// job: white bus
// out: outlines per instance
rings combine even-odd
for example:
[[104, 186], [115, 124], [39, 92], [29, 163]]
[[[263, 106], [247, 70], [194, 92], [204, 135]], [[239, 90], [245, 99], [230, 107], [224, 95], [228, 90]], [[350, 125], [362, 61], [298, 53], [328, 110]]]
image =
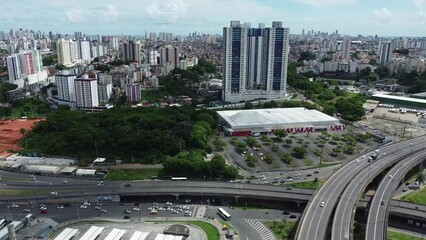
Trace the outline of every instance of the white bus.
[[219, 208], [218, 210], [218, 214], [225, 220], [227, 220], [231, 219], [231, 215], [224, 210], [223, 208]]
[[187, 179], [187, 177], [172, 177], [171, 180], [174, 181], [186, 181]]

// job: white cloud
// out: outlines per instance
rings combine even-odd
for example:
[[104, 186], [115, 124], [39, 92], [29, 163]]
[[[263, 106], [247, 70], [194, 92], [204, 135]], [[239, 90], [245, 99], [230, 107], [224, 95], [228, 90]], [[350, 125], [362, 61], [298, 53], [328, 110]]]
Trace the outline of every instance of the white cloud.
[[71, 9], [65, 12], [67, 16], [69, 21], [72, 22], [79, 22], [83, 20], [84, 18], [82, 10], [78, 9]]
[[379, 22], [383, 23], [387, 23], [391, 21], [392, 17], [392, 13], [386, 8], [383, 8], [379, 10], [374, 10], [373, 13], [375, 17]]
[[115, 6], [111, 5], [112, 4], [107, 4], [105, 9], [102, 10], [101, 14], [104, 20], [104, 21], [109, 22], [113, 21], [119, 18], [120, 14], [120, 13]]
[[294, 1], [320, 8], [325, 7], [335, 6], [350, 5], [355, 3], [357, 1], [355, 0], [292, 0]]
[[186, 14], [188, 5], [183, 2], [185, 1], [181, 0], [164, 0], [166, 1], [159, 0], [155, 0], [149, 4], [146, 8], [148, 15], [152, 18], [159, 20], [170, 20], [173, 22], [181, 18]]
[[426, 7], [426, 0], [414, 0], [414, 6], [418, 8], [421, 8]]
[[418, 18], [421, 20], [426, 19], [426, 13], [422, 12], [419, 12], [418, 14]]

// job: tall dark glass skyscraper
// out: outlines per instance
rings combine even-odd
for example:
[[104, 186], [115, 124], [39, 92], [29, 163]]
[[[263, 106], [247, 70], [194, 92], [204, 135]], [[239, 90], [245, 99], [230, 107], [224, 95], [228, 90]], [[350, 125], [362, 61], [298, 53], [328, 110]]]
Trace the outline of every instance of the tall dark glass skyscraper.
[[249, 23], [242, 24], [238, 21], [231, 21], [230, 27], [224, 27], [223, 68], [223, 100], [226, 102], [236, 102], [253, 100], [258, 99], [276, 99], [286, 97], [287, 68], [289, 48], [289, 28], [282, 28], [282, 22], [273, 22], [271, 27], [265, 28], [265, 24], [260, 24], [258, 28], [251, 28]]

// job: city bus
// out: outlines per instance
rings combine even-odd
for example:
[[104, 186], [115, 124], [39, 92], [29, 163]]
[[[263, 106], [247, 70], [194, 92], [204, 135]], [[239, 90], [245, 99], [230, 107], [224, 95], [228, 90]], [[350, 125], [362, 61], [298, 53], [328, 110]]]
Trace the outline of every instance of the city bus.
[[223, 208], [219, 208], [218, 210], [218, 214], [225, 220], [229, 220], [231, 219], [231, 215], [224, 210]]
[[187, 177], [172, 177], [171, 180], [174, 181], [186, 181], [187, 179]]

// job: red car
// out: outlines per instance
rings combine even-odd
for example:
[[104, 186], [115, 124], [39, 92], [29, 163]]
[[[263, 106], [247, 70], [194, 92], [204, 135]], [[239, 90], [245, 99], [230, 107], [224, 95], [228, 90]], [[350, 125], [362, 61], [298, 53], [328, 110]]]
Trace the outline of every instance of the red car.
[[40, 213], [43, 214], [47, 214], [48, 213], [47, 210], [41, 210]]

